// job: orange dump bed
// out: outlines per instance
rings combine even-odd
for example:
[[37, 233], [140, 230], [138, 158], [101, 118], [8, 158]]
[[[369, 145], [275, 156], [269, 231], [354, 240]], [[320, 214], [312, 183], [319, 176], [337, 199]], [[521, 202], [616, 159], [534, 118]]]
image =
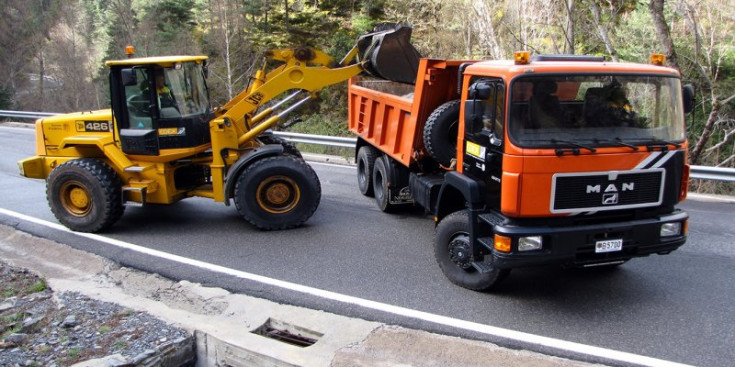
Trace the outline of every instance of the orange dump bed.
[[349, 96], [348, 109], [349, 129], [363, 139], [406, 166], [424, 154], [424, 149], [422, 136], [425, 121], [434, 109], [445, 102], [459, 98], [457, 83], [459, 66], [468, 61], [452, 61], [429, 59], [421, 59], [415, 85], [406, 84], [383, 80], [369, 79], [356, 77], [349, 81]]

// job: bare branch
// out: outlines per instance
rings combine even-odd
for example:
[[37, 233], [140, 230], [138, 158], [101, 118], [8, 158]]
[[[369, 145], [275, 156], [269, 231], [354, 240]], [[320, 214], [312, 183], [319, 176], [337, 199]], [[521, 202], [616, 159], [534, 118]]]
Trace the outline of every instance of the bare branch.
[[733, 129], [726, 133], [726, 134], [722, 141], [711, 147], [707, 149], [706, 150], [707, 153], [717, 150], [730, 143], [735, 137], [735, 129]]

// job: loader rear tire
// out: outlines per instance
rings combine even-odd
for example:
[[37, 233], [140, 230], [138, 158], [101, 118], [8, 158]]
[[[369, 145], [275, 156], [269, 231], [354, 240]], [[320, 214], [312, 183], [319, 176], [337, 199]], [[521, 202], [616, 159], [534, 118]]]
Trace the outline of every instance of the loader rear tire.
[[82, 158], [69, 161], [62, 164], [53, 170], [47, 179], [47, 197], [51, 210], [60, 223], [75, 231], [82, 232], [97, 232], [109, 228], [121, 217], [124, 211], [121, 195], [121, 180], [114, 170], [108, 165], [100, 160], [88, 158]]
[[288, 229], [300, 226], [313, 215], [319, 205], [321, 194], [321, 187], [318, 177], [311, 167], [301, 159], [290, 155], [281, 155], [261, 159], [246, 167], [237, 179], [234, 196], [235, 205], [238, 211], [249, 223], [262, 230], [275, 230]]
[[460, 106], [460, 100], [454, 100], [445, 103], [436, 108], [427, 119], [424, 127], [423, 136], [425, 148], [432, 158], [440, 164], [449, 168], [456, 157]]
[[358, 187], [361, 193], [366, 196], [372, 197], [374, 193], [373, 183], [372, 179], [374, 166], [377, 154], [375, 148], [366, 145], [359, 149], [357, 157], [357, 175]]

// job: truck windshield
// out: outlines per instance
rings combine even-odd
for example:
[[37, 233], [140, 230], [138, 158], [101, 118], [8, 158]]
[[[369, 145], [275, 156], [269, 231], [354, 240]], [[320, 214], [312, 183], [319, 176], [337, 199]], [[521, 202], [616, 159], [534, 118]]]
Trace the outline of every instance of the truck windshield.
[[509, 134], [513, 143], [521, 147], [548, 148], [558, 148], [565, 145], [604, 146], [619, 146], [642, 145], [660, 142], [684, 142], [685, 136], [680, 80], [674, 77], [647, 75], [576, 75], [572, 76], [531, 76], [518, 78], [511, 84], [510, 97]]
[[[202, 65], [194, 62], [186, 62], [164, 69], [165, 79], [164, 77], [165, 87], [169, 89], [173, 101], [172, 104], [173, 110], [169, 114], [179, 115], [183, 117], [208, 113], [211, 108], [203, 71]], [[162, 115], [166, 114], [166, 106], [162, 106]], [[161, 116], [164, 117], [176, 117], [174, 116]]]

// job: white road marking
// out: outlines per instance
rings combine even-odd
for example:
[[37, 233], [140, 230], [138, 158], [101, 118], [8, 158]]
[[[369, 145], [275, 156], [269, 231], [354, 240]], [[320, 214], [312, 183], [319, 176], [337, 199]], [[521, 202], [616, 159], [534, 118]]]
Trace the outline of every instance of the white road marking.
[[667, 367], [683, 367], [687, 365], [640, 355], [537, 335], [478, 323], [429, 313], [360, 298], [249, 273], [144, 247], [130, 243], [94, 234], [74, 232], [59, 224], [50, 222], [5, 209], [0, 207], [0, 213], [15, 218], [57, 230], [66, 232], [128, 250], [222, 274], [244, 279], [301, 293], [347, 304], [356, 305], [370, 309], [414, 319], [502, 338], [508, 339], [611, 360], [648, 366]]

